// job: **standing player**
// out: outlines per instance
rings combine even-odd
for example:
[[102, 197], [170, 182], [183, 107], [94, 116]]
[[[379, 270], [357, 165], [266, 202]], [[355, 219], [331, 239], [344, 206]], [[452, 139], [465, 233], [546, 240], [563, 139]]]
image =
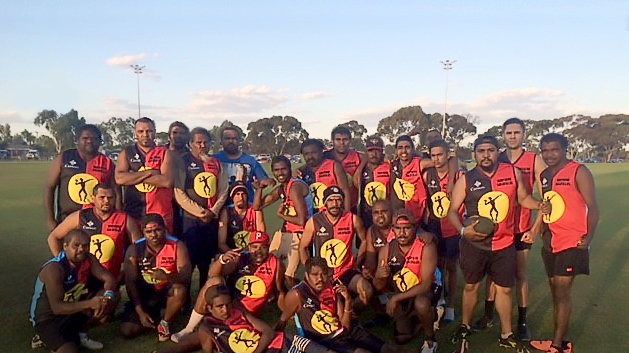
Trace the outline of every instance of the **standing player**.
[[134, 218], [139, 219], [149, 213], [155, 213], [161, 215], [164, 220], [170, 235], [173, 231], [173, 219], [172, 196], [173, 179], [172, 172], [174, 168], [170, 152], [167, 148], [155, 145], [155, 123], [150, 119], [145, 117], [135, 121], [134, 133], [137, 143], [124, 149], [119, 156], [116, 169], [116, 182], [124, 187], [124, 210]]
[[[123, 337], [131, 338], [148, 329], [155, 329], [155, 324], [159, 323], [157, 327], [159, 341], [165, 341], [170, 339], [170, 332], [169, 325], [184, 304], [191, 275], [191, 265], [187, 250], [183, 243], [168, 235], [164, 221], [159, 214], [148, 214], [142, 220], [141, 226], [144, 238], [129, 247], [126, 253], [124, 270], [125, 274], [125, 282], [129, 300], [124, 310], [120, 332]], [[164, 310], [163, 317], [160, 313]]]
[[[177, 157], [176, 160], [174, 169], [178, 171], [184, 168], [181, 164], [180, 158], [189, 151], [188, 147], [189, 137], [189, 128], [183, 123], [179, 121], [175, 121], [169, 125], [168, 132], [168, 138], [169, 142], [166, 144], [166, 148], [170, 151], [173, 157]], [[173, 197], [173, 224], [174, 228], [173, 235], [177, 237], [181, 237], [183, 230], [183, 214], [181, 208]]]
[[190, 133], [190, 151], [184, 154], [180, 159], [182, 165], [176, 172], [174, 194], [177, 202], [184, 211], [181, 238], [188, 249], [193, 271], [195, 267], [199, 269], [199, 287], [203, 286], [206, 280], [211, 259], [216, 255], [218, 248], [218, 217], [228, 195], [228, 183], [226, 175], [217, 159], [208, 155], [211, 144], [211, 136], [206, 129], [197, 127]]
[[[465, 283], [462, 310], [462, 324], [452, 341], [465, 340], [470, 333], [470, 325], [474, 308], [476, 304], [479, 284], [486, 274], [490, 276], [496, 285], [496, 306], [501, 322], [501, 333], [498, 345], [508, 348], [524, 349], [521, 343], [513, 337], [511, 322], [511, 288], [515, 284], [516, 260], [514, 237], [516, 215], [515, 208], [517, 203], [526, 208], [538, 209], [539, 205], [524, 186], [520, 172], [510, 164], [498, 163], [498, 141], [494, 136], [483, 135], [474, 140], [474, 154], [477, 166], [456, 182], [448, 214], [448, 219], [453, 227], [458, 230], [461, 236], [460, 263]], [[468, 216], [481, 216], [494, 222], [494, 235], [480, 233], [474, 229], [479, 220], [465, 227], [461, 223], [459, 209], [464, 204]], [[461, 350], [465, 349], [466, 341], [461, 346]], [[530, 231], [524, 237], [531, 237]]]
[[[91, 349], [99, 349], [103, 347], [102, 343], [89, 339], [86, 333], [87, 323], [91, 316], [99, 318], [106, 314], [108, 310], [114, 308], [108, 303], [116, 297], [114, 290], [116, 281], [112, 275], [100, 265], [98, 261], [88, 252], [90, 245], [90, 238], [87, 234], [80, 230], [73, 229], [63, 239], [63, 249], [56, 257], [44, 264], [37, 279], [31, 304], [30, 313], [34, 328], [42, 342], [52, 351], [62, 353], [79, 353], [79, 345]], [[102, 282], [105, 290], [101, 295], [90, 296], [95, 294], [87, 291], [87, 282], [91, 278]]]
[[[337, 161], [330, 159], [325, 159], [323, 156], [324, 145], [320, 140], [314, 139], [306, 139], [301, 146], [301, 152], [304, 158], [306, 164], [295, 171], [296, 176], [300, 178], [308, 184], [312, 194], [315, 211], [322, 211], [324, 206], [323, 195], [324, 190], [332, 186], [336, 186], [342, 190], [345, 195], [350, 195], [350, 190], [349, 185], [342, 165]], [[352, 207], [350, 198], [346, 198], [344, 202], [344, 208], [349, 211]]]
[[282, 228], [276, 232], [271, 242], [270, 251], [280, 258], [286, 261], [285, 265], [286, 269], [285, 275], [288, 287], [292, 287], [297, 284], [296, 274], [299, 264], [299, 245], [306, 221], [312, 217], [314, 207], [311, 194], [307, 185], [300, 179], [292, 178], [291, 163], [285, 156], [275, 156], [271, 163], [272, 172], [279, 183], [278, 187], [274, 189], [263, 198], [262, 194], [265, 187], [273, 185], [274, 181], [270, 179], [253, 183], [256, 191], [253, 208], [259, 211], [280, 199], [282, 201], [276, 212], [277, 217], [283, 220]]
[[406, 344], [413, 339], [417, 318], [424, 330], [425, 340], [421, 349], [421, 353], [433, 353], [437, 351], [437, 344], [433, 329], [433, 308], [437, 301], [441, 291], [439, 287], [434, 285], [435, 273], [437, 261], [437, 252], [434, 244], [424, 244], [416, 235], [416, 222], [409, 210], [400, 209], [393, 215], [393, 230], [396, 237], [379, 250], [378, 268], [374, 281], [374, 285], [377, 290], [382, 291], [386, 288], [392, 289], [395, 294], [388, 300], [386, 308], [388, 315], [394, 318], [394, 336], [397, 344]]
[[[314, 256], [324, 258], [327, 262], [328, 266], [333, 269], [333, 279], [342, 283], [353, 293], [358, 294], [360, 300], [364, 305], [368, 304], [374, 291], [369, 280], [356, 270], [363, 264], [366, 250], [365, 231], [361, 220], [353, 214], [343, 209], [344, 199], [344, 194], [337, 186], [331, 186], [324, 191], [324, 211], [314, 215], [306, 224], [300, 246], [300, 258], [303, 265], [309, 257], [308, 249], [312, 244]], [[352, 248], [356, 233], [362, 242], [355, 260]]]
[[246, 249], [250, 233], [254, 231], [266, 232], [263, 212], [254, 209], [248, 201], [248, 189], [244, 183], [237, 182], [230, 187], [229, 196], [233, 203], [233, 207], [224, 207], [221, 211], [219, 218], [218, 243], [219, 251], [224, 253], [232, 249]]
[[[94, 186], [99, 183], [114, 183], [114, 164], [109, 158], [98, 152], [102, 142], [102, 133], [95, 125], [87, 124], [78, 128], [76, 135], [76, 148], [64, 151], [54, 159], [48, 171], [44, 199], [47, 226], [50, 232], [68, 215], [91, 204]], [[117, 201], [116, 208], [122, 209], [122, 201], [119, 188], [116, 187]], [[55, 208], [55, 194], [57, 200]]]
[[53, 256], [58, 256], [62, 249], [60, 241], [73, 229], [80, 229], [90, 236], [90, 242], [89, 251], [101, 264], [106, 269], [117, 279], [117, 287], [122, 284], [122, 275], [121, 268], [124, 261], [124, 253], [128, 245], [140, 239], [142, 235], [135, 220], [124, 212], [114, 209], [116, 198], [113, 187], [106, 184], [97, 184], [93, 190], [93, 207], [76, 211], [64, 219], [48, 236], [48, 244]]
[[[526, 138], [525, 123], [517, 118], [510, 118], [503, 123], [503, 138], [507, 149], [499, 155], [499, 161], [512, 164], [521, 171], [522, 181], [527, 190], [532, 193], [536, 181], [541, 196], [540, 173], [547, 167], [540, 156], [523, 148], [523, 143]], [[516, 332], [520, 340], [530, 341], [530, 331], [526, 323], [526, 317], [528, 302], [528, 291], [527, 268], [528, 256], [531, 245], [521, 240], [523, 234], [531, 228], [531, 210], [517, 206], [516, 210], [517, 214], [516, 223], [515, 243], [517, 259], [516, 272], [516, 295], [518, 303], [518, 323]], [[485, 304], [485, 315], [473, 325], [474, 329], [481, 330], [492, 325], [495, 289], [488, 287], [487, 291], [488, 299]]]
[[[458, 270], [459, 242], [460, 238], [458, 230], [451, 225], [447, 218], [450, 204], [450, 200], [447, 190], [447, 186], [450, 181], [449, 167], [448, 163], [449, 145], [443, 140], [433, 140], [429, 146], [429, 154], [435, 166], [424, 171], [424, 180], [428, 194], [428, 223], [427, 230], [438, 236], [438, 266], [445, 279], [445, 285], [444, 296], [446, 309], [444, 319], [449, 322], [454, 320], [454, 301], [456, 297]], [[459, 171], [454, 175], [454, 183], [460, 178], [463, 172]]]
[[552, 204], [551, 213], [543, 216], [544, 232], [542, 255], [553, 298], [555, 331], [552, 341], [531, 341], [531, 346], [539, 350], [555, 353], [572, 352], [572, 342], [566, 341], [571, 311], [571, 290], [575, 276], [582, 274], [589, 275], [589, 247], [593, 238], [599, 218], [599, 211], [597, 203], [593, 176], [586, 166], [567, 159], [566, 154], [569, 145], [566, 137], [555, 133], [549, 133], [540, 140], [541, 155], [548, 166], [541, 174], [541, 179], [544, 200]]
[[358, 201], [358, 192], [357, 185], [353, 183], [353, 179], [361, 163], [364, 158], [361, 153], [351, 148], [352, 136], [351, 132], [346, 126], [336, 126], [331, 133], [331, 140], [333, 145], [332, 149], [328, 150], [324, 152], [324, 158], [335, 160], [341, 164], [347, 177], [351, 197], [350, 200], [352, 207], [350, 210], [355, 213]]
[[365, 227], [368, 228], [373, 224], [372, 213], [372, 208], [377, 201], [382, 200], [389, 201], [391, 192], [391, 165], [385, 160], [384, 151], [384, 142], [377, 134], [366, 138], [366, 163], [360, 166], [358, 171], [354, 177], [354, 185], [356, 185], [359, 191], [359, 195], [358, 214], [362, 220]]

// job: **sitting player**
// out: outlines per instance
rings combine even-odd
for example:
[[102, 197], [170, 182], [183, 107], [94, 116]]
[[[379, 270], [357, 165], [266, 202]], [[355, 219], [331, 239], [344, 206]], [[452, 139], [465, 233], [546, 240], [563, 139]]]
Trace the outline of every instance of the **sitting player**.
[[[132, 245], [127, 250], [124, 269], [126, 288], [130, 299], [124, 310], [121, 327], [121, 335], [129, 339], [136, 336], [144, 330], [155, 328], [155, 323], [160, 322], [157, 328], [159, 341], [167, 341], [170, 337], [169, 324], [182, 307], [186, 299], [187, 285], [190, 281], [191, 273], [191, 264], [185, 245], [180, 241], [167, 235], [166, 226], [162, 217], [156, 214], [148, 214], [142, 219], [141, 226], [144, 238]], [[162, 309], [164, 309], [164, 316], [160, 318]]]

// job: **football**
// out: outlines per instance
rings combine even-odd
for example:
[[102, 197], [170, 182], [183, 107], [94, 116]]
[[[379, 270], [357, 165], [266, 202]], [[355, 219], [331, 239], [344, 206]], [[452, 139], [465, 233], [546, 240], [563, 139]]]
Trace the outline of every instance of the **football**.
[[478, 232], [492, 236], [495, 229], [494, 224], [489, 218], [479, 216], [475, 215], [476, 216], [471, 216], [466, 219], [463, 224], [466, 227], [478, 221], [480, 222], [473, 228]]

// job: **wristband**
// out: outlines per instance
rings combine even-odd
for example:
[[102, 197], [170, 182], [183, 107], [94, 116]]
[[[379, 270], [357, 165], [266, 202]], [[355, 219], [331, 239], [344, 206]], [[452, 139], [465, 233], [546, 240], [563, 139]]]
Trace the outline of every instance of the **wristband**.
[[224, 262], [223, 257], [225, 255], [221, 254], [218, 259], [220, 264], [225, 265], [229, 263], [225, 261]]
[[111, 300], [115, 299], [115, 292], [112, 290], [106, 290], [103, 295], [103, 296], [109, 300]]
[[465, 228], [466, 227], [462, 226], [459, 233], [460, 233], [460, 236], [463, 237], [465, 232]]
[[353, 309], [348, 310], [344, 308], [344, 312], [350, 313], [353, 312]]

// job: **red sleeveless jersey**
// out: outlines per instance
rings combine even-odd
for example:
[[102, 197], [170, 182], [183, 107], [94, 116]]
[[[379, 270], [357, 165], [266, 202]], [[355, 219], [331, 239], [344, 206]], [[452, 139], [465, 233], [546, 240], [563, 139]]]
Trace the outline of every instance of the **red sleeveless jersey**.
[[361, 216], [368, 216], [371, 220], [371, 214], [372, 206], [376, 201], [381, 199], [376, 192], [376, 188], [372, 189], [368, 189], [368, 184], [374, 182], [384, 185], [385, 195], [384, 199], [388, 200], [390, 195], [391, 177], [392, 175], [390, 162], [385, 161], [370, 171], [367, 165], [363, 170], [361, 177], [361, 183], [359, 192], [361, 200], [360, 204]]
[[397, 240], [393, 239], [389, 245], [389, 253], [387, 259], [393, 276], [392, 279], [393, 280], [392, 287], [399, 292], [405, 292], [417, 285], [421, 284], [421, 266], [423, 250], [425, 244], [420, 240], [417, 237], [406, 254], [400, 247]]
[[493, 175], [488, 176], [482, 172], [476, 167], [465, 174], [467, 193], [464, 203], [468, 216], [479, 215], [491, 219], [497, 226], [493, 236], [482, 242], [469, 242], [474, 245], [483, 245], [493, 251], [498, 251], [508, 247], [514, 243], [515, 221], [515, 209], [517, 201], [517, 181], [515, 175], [515, 167], [509, 164], [503, 163], [499, 163], [497, 168]]
[[338, 185], [338, 181], [337, 177], [338, 177], [335, 173], [334, 168], [335, 162], [332, 160], [326, 159], [319, 167], [315, 173], [315, 178], [316, 182], [319, 182], [323, 184], [327, 187], [334, 185]]
[[242, 218], [234, 211], [236, 210], [232, 207], [227, 208], [228, 222], [229, 222], [227, 230], [228, 231], [227, 244], [230, 248], [235, 249], [237, 248], [246, 249], [248, 245], [249, 237], [249, 233], [257, 230], [257, 218], [255, 209], [248, 207], [243, 218]]
[[403, 180], [413, 185], [414, 189], [414, 192], [411, 199], [405, 202], [405, 208], [409, 210], [418, 221], [423, 221], [425, 213], [427, 200], [427, 194], [422, 175], [421, 165], [420, 164], [421, 159], [417, 157], [414, 157], [409, 165], [403, 168], [401, 176]]
[[145, 283], [153, 286], [153, 288], [156, 292], [160, 292], [168, 285], [168, 281], [158, 282], [157, 283], [151, 280], [148, 271], [160, 269], [167, 273], [175, 273], [178, 271], [177, 266], [177, 251], [178, 243], [177, 239], [168, 236], [164, 245], [160, 251], [156, 254], [150, 254], [147, 250], [146, 238], [142, 238], [135, 243], [137, 254], [139, 270], [140, 275]]
[[247, 311], [255, 315], [261, 310], [268, 301], [275, 285], [275, 279], [277, 275], [278, 264], [278, 260], [273, 254], [269, 254], [267, 261], [256, 268], [252, 261], [249, 253], [243, 253], [240, 258], [238, 266], [236, 271], [239, 278], [236, 282], [236, 289], [240, 291], [241, 297], [240, 302]]
[[354, 236], [353, 214], [350, 212], [344, 212], [334, 225], [330, 223], [324, 213], [320, 213], [313, 216], [315, 232], [314, 235], [314, 248], [315, 256], [319, 256], [323, 258], [327, 261], [329, 267], [333, 269], [333, 277], [335, 280], [339, 278], [354, 267], [355, 260], [352, 248]]
[[[295, 182], [303, 182], [298, 179], [291, 178], [287, 184], [285, 194], [284, 193], [285, 198], [284, 202], [286, 210], [295, 210], [294, 203], [290, 198], [290, 192]], [[304, 227], [288, 222], [284, 222], [284, 231], [292, 233], [303, 233]]]
[[577, 186], [576, 177], [578, 171], [582, 164], [571, 161], [553, 176], [548, 168], [542, 172], [541, 177], [542, 188], [544, 193], [544, 199], [552, 203], [552, 213], [548, 216], [543, 216], [545, 227], [544, 245], [555, 253], [576, 247], [579, 241], [586, 237], [588, 232], [587, 217], [587, 206]]
[[[449, 181], [449, 173], [446, 172], [443, 177], [439, 176], [438, 171], [434, 168], [430, 168], [425, 171], [426, 181], [426, 187], [428, 195], [428, 212], [429, 217], [428, 224], [428, 230], [444, 238], [450, 238], [459, 236], [459, 231], [452, 226], [447, 217], [449, 209], [450, 200], [447, 195], [447, 185]], [[464, 212], [464, 206], [458, 211], [462, 219]], [[460, 172], [457, 172], [454, 182], [460, 177]]]
[[[208, 316], [204, 319], [204, 323], [209, 326], [214, 337], [213, 341], [217, 346], [216, 351], [226, 353], [235, 353], [252, 352], [257, 349], [261, 335], [247, 319], [243, 312], [242, 312], [235, 307], [227, 320], [223, 321], [216, 319], [212, 316]], [[280, 332], [276, 332], [273, 339], [268, 347], [265, 351], [277, 352], [282, 350], [284, 339], [284, 333]]]
[[[532, 193], [535, 182], [535, 168], [536, 154], [529, 151], [524, 151], [520, 156], [513, 164], [519, 171], [520, 169], [522, 183], [529, 193]], [[531, 228], [531, 210], [516, 205], [516, 233], [523, 233], [527, 231]]]
[[[218, 189], [221, 166], [219, 161], [215, 158], [211, 158], [207, 163], [195, 158], [192, 154], [188, 152], [182, 157], [186, 170], [185, 191], [188, 196], [198, 204], [209, 209], [213, 207], [219, 196]], [[187, 213], [184, 209], [186, 215]]]
[[[151, 213], [157, 213], [163, 217], [170, 235], [173, 231], [173, 214], [172, 201], [173, 193], [172, 189], [164, 188], [157, 188], [147, 184], [141, 183], [137, 185], [124, 186], [124, 210], [134, 218], [139, 219], [146, 214]], [[157, 146], [146, 154], [135, 144], [125, 149], [127, 160], [129, 164], [129, 171], [136, 172], [142, 170], [159, 170], [164, 160], [167, 150], [164, 146]]]
[[344, 329], [341, 325], [337, 309], [337, 296], [329, 283], [318, 295], [305, 280], [293, 288], [298, 292], [301, 304], [296, 316], [298, 321], [304, 332], [305, 338], [316, 340], [328, 339], [336, 336]]
[[94, 208], [80, 209], [79, 216], [79, 228], [83, 230], [91, 237], [90, 242], [90, 251], [103, 266], [117, 278], [121, 271], [121, 267], [124, 260], [124, 253], [128, 245], [127, 222], [127, 217], [126, 213], [116, 210], [105, 220], [101, 220], [94, 212]]

